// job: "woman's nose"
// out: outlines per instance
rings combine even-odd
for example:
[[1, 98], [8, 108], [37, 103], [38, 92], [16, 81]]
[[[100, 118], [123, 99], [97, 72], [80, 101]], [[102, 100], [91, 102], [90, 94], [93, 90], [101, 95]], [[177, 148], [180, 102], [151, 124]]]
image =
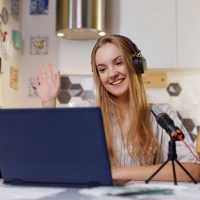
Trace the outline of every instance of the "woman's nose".
[[112, 77], [116, 77], [119, 73], [116, 69], [112, 68], [109, 70], [109, 75], [112, 79]]

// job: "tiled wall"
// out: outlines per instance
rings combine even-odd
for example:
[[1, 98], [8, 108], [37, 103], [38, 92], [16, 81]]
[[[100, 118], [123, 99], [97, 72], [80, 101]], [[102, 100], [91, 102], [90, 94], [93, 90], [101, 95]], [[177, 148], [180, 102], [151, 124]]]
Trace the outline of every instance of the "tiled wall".
[[90, 99], [95, 97], [95, 88], [92, 76], [90, 75], [62, 75], [61, 78], [61, 92], [58, 98], [59, 106], [66, 106], [70, 105], [73, 106], [73, 103], [79, 101]]
[[[168, 88], [148, 88], [146, 89], [148, 97], [150, 102], [155, 103], [167, 103], [171, 104], [178, 113], [184, 124], [186, 128], [191, 135], [194, 141], [198, 135], [200, 124], [200, 72], [167, 72], [168, 84]], [[60, 106], [69, 105], [73, 105], [74, 102], [91, 98], [95, 97], [95, 90], [93, 81], [92, 76], [88, 75], [62, 75], [62, 90], [60, 95], [58, 99]]]
[[[200, 78], [200, 72], [198, 71], [188, 72], [190, 71], [184, 72], [169, 72], [167, 73], [168, 81], [168, 87], [166, 88], [158, 89], [152, 88], [148, 88], [147, 91], [148, 97], [150, 102], [157, 103], [167, 103], [171, 104], [178, 113], [183, 123], [190, 134], [193, 141], [195, 141], [197, 137], [198, 134], [200, 134]], [[200, 146], [198, 150], [200, 153]]]

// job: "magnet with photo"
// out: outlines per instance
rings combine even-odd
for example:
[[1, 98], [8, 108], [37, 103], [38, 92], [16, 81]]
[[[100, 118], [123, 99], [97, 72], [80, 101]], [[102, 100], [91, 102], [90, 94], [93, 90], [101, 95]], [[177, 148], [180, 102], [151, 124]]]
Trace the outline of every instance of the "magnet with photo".
[[18, 84], [19, 76], [18, 78], [19, 75], [18, 68], [11, 66], [10, 69], [10, 87], [14, 89], [18, 89]]
[[38, 96], [37, 91], [36, 85], [39, 83], [39, 78], [37, 77], [33, 77], [29, 79], [29, 95], [30, 97], [34, 96]]
[[30, 15], [44, 15], [48, 14], [48, 0], [30, 0]]
[[36, 37], [31, 37], [30, 40], [30, 54], [33, 55], [44, 55], [48, 53], [48, 37], [44, 36], [34, 36]]
[[11, 43], [9, 38], [8, 33], [7, 31], [3, 32], [2, 31], [1, 38], [1, 47], [2, 55], [3, 59], [8, 60], [9, 58], [10, 53], [11, 55], [11, 46], [10, 42]]
[[1, 65], [2, 61], [1, 60], [1, 56], [0, 59], [0, 75], [2, 72]]
[[11, 16], [16, 19], [18, 19], [20, 11], [20, 9], [19, 0], [11, 0]]

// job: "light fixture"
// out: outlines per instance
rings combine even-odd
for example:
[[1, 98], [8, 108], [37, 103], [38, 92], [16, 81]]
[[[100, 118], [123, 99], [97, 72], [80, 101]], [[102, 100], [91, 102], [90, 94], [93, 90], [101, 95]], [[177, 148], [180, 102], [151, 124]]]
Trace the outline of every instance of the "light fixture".
[[61, 32], [58, 32], [57, 35], [59, 37], [63, 37], [65, 35]]
[[63, 38], [72, 39], [95, 39], [101, 36], [102, 32], [106, 33], [105, 32], [105, 0], [57, 0], [56, 27], [56, 29], [57, 35], [61, 33], [63, 34]]
[[101, 36], [104, 36], [106, 33], [102, 31], [103, 32], [99, 32], [100, 37]]

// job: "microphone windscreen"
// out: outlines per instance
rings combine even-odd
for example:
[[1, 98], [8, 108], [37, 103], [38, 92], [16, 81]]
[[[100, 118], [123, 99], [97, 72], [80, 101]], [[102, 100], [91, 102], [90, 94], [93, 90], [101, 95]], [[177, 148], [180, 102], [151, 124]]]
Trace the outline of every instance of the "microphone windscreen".
[[153, 105], [151, 110], [156, 119], [156, 120], [161, 127], [166, 131], [168, 135], [170, 135], [171, 138], [175, 138], [176, 140], [180, 140], [184, 139], [184, 135], [180, 129], [176, 126], [175, 127], [174, 121], [170, 118], [168, 114], [163, 112], [163, 111], [154, 105]]

